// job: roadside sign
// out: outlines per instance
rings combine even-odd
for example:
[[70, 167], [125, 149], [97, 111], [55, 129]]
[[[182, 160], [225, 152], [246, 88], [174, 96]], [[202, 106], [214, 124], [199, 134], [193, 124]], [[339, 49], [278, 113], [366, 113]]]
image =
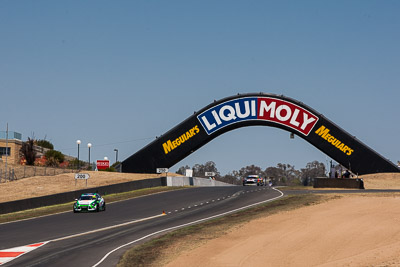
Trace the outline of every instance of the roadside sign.
[[161, 173], [168, 173], [169, 169], [167, 168], [158, 168], [157, 167], [156, 172], [160, 174]]
[[214, 176], [217, 174], [214, 172], [205, 172], [205, 176]]
[[110, 167], [110, 163], [109, 165], [110, 161], [108, 160], [97, 160], [96, 165], [97, 165], [97, 169], [100, 170], [104, 170]]
[[77, 180], [85, 180], [86, 182], [86, 188], [87, 186], [87, 182], [90, 177], [90, 175], [86, 173], [75, 173], [75, 187], [77, 184]]
[[90, 177], [90, 175], [85, 173], [75, 173], [75, 179], [89, 179]]
[[193, 170], [191, 169], [186, 169], [185, 172], [185, 176], [188, 177], [193, 177]]

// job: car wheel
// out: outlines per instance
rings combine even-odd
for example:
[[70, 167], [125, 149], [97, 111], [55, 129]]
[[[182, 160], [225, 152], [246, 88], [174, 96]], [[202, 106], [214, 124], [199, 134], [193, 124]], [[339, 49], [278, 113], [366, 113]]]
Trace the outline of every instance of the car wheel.
[[103, 211], [106, 211], [106, 204], [104, 203], [103, 207]]
[[99, 205], [97, 203], [96, 208], [96, 212], [99, 212]]

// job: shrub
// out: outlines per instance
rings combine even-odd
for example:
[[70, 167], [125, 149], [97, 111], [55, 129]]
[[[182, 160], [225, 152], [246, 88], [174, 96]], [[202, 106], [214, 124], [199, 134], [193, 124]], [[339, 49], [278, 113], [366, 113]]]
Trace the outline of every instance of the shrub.
[[60, 151], [52, 150], [48, 150], [45, 154], [46, 160], [47, 158], [46, 165], [48, 166], [52, 166], [54, 167], [59, 166], [60, 163], [64, 162], [64, 156]]
[[101, 171], [112, 172], [116, 172], [116, 169], [113, 167], [108, 167], [110, 168], [106, 168], [105, 170], [98, 170]]
[[50, 142], [47, 140], [36, 140], [35, 143], [36, 145], [41, 147], [46, 148], [53, 150], [54, 149], [54, 145]]

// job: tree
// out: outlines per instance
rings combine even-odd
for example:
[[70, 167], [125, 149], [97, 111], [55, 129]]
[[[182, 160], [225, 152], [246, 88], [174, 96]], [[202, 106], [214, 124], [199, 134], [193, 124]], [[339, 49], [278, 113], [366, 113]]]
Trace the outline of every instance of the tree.
[[54, 145], [50, 142], [48, 140], [42, 139], [44, 140], [36, 140], [35, 143], [36, 145], [41, 147], [46, 148], [53, 150], [54, 149]]
[[239, 177], [243, 178], [249, 175], [258, 175], [262, 177], [265, 175], [261, 168], [258, 166], [252, 165], [248, 165], [250, 166], [243, 167], [237, 172], [233, 174], [240, 176]]
[[181, 166], [176, 172], [177, 174], [186, 175], [186, 170], [191, 168], [187, 165], [185, 166]]
[[241, 178], [238, 176], [237, 175], [238, 172], [236, 170], [225, 175], [220, 177], [219, 180], [223, 182], [231, 184], [240, 185], [241, 183]]
[[213, 161], [209, 161], [204, 164], [197, 164], [193, 166], [193, 176], [196, 177], [205, 177], [205, 172], [213, 172], [215, 173], [215, 177], [216, 179], [220, 177], [220, 174], [217, 168], [215, 163]]
[[78, 159], [76, 158], [72, 159], [74, 160], [69, 161], [69, 166], [70, 168], [77, 169], [78, 167], [78, 166], [80, 167], [85, 166], [86, 162], [79, 160], [79, 165], [78, 164]]
[[29, 136], [27, 141], [22, 143], [22, 146], [20, 150], [20, 155], [24, 157], [27, 165], [34, 165], [36, 157], [36, 152], [34, 149], [34, 139], [30, 139]]
[[308, 185], [311, 180], [311, 179], [319, 177], [326, 177], [326, 171], [325, 166], [323, 163], [316, 161], [311, 162], [307, 163], [306, 168], [302, 169], [301, 170], [301, 179], [303, 183], [303, 185]]
[[45, 154], [46, 160], [47, 158], [46, 164], [47, 166], [58, 167], [60, 163], [64, 162], [64, 156], [60, 151], [52, 150], [48, 150]]
[[266, 176], [270, 177], [274, 180], [275, 184], [281, 184], [288, 185], [299, 184], [300, 182], [300, 171], [296, 170], [295, 170], [293, 165], [287, 164], [278, 163], [276, 167], [268, 167], [265, 171]]
[[280, 169], [279, 169], [275, 167], [269, 167], [267, 168], [266, 168], [265, 172], [264, 172], [266, 176], [274, 181], [275, 183], [279, 181], [280, 180], [282, 175]]

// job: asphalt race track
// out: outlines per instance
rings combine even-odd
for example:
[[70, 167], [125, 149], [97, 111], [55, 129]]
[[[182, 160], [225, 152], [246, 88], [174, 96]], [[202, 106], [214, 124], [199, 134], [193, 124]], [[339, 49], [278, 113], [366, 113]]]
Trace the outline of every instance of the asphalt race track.
[[[282, 192], [266, 187], [252, 187], [233, 186], [231, 187], [211, 187], [195, 188], [166, 192], [114, 203], [108, 203], [106, 212], [95, 213], [77, 213], [69, 212], [33, 219], [11, 223], [0, 224], [0, 250], [12, 248], [50, 241], [46, 244], [1, 266], [115, 266], [125, 251], [133, 246], [141, 243], [156, 235], [161, 234], [176, 227], [214, 216], [260, 202], [278, 198], [282, 196]], [[109, 252], [125, 244], [129, 244], [117, 250], [104, 258]], [[164, 210], [167, 215], [161, 215]]]

